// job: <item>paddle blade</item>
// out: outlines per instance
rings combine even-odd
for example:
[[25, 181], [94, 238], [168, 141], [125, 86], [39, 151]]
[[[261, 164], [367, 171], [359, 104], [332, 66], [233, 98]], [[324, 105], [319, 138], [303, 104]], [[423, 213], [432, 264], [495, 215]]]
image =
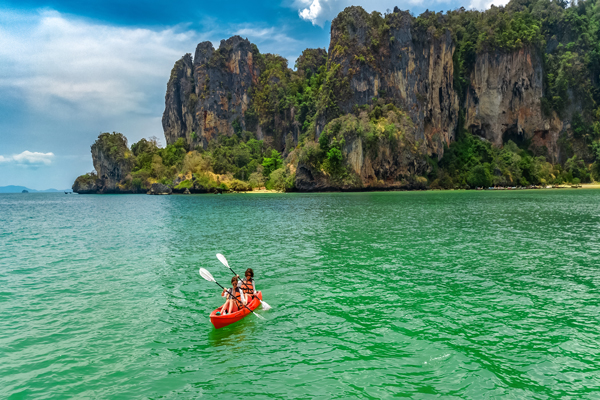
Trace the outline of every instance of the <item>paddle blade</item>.
[[265, 302], [261, 300], [261, 304], [263, 308], [263, 310], [267, 311], [271, 309], [271, 306], [269, 305]]
[[260, 315], [256, 313], [252, 312], [254, 315], [260, 319], [265, 320], [265, 318]]
[[210, 272], [203, 268], [200, 268], [199, 271], [199, 275], [200, 273], [201, 277], [208, 281], [212, 282], [216, 282], [216, 281], [210, 273]]
[[216, 255], [219, 261], [224, 265], [229, 268], [230, 268], [228, 263], [226, 259], [222, 254], [219, 253]]

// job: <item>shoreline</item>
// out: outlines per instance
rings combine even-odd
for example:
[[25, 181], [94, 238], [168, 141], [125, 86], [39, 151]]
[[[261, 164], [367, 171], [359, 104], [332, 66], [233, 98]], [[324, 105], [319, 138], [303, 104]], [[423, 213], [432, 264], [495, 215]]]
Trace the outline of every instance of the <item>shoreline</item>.
[[[587, 183], [576, 185], [557, 185], [553, 187], [524, 187], [481, 189], [444, 189], [440, 188], [432, 189], [413, 189], [391, 188], [380, 187], [374, 188], [341, 189], [337, 190], [307, 191], [300, 191], [296, 190], [288, 192], [262, 188], [249, 191], [239, 191], [223, 192], [222, 194], [266, 194], [289, 193], [349, 193], [372, 192], [418, 192], [441, 191], [511, 191], [534, 190], [547, 190], [570, 189], [600, 189], [600, 182]], [[149, 194], [146, 192], [137, 192], [139, 193], [125, 192], [93, 193], [84, 193], [70, 192], [74, 194]], [[188, 195], [186, 194], [173, 191], [172, 195]], [[192, 194], [220, 194], [222, 193], [189, 193]], [[162, 195], [168, 195], [166, 192]]]
[[288, 193], [349, 193], [372, 192], [413, 192], [446, 191], [511, 191], [534, 190], [547, 190], [570, 189], [600, 189], [600, 182], [593, 182], [595, 183], [580, 184], [574, 187], [576, 185], [558, 185], [555, 187], [542, 187], [528, 188], [524, 187], [518, 188], [481, 189], [395, 189], [377, 188], [373, 190], [366, 189], [348, 190], [311, 191], [292, 191], [288, 192], [282, 191], [263, 189], [250, 191], [234, 192], [223, 193], [226, 194], [254, 194], [275, 193], [279, 193], [283, 194]]
[[505, 191], [536, 190], [546, 190], [569, 189], [600, 189], [600, 182], [596, 182], [580, 184], [575, 187], [575, 185], [562, 184], [555, 187], [527, 187], [509, 188], [487, 189], [395, 189], [377, 188], [373, 190], [366, 189], [348, 190], [315, 191], [293, 191], [289, 192], [264, 189], [241, 192], [230, 192], [226, 194], [234, 194], [241, 193], [245, 194], [270, 193], [327, 193], [358, 192], [389, 192], [393, 191], [404, 192], [416, 192], [439, 191]]

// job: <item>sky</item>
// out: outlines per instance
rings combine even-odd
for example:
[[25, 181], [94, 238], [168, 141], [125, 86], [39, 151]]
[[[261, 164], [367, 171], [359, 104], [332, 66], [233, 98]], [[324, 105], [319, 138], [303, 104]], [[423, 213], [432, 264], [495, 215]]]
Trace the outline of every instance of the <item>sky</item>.
[[190, 1], [74, 0], [0, 0], [0, 186], [19, 185], [39, 190], [70, 188], [76, 177], [93, 170], [90, 147], [101, 132], [122, 132], [132, 145], [142, 138], [157, 137], [165, 144], [161, 121], [167, 82], [174, 63], [186, 53], [194, 53], [196, 44], [210, 40], [216, 48], [221, 40], [236, 35], [248, 38], [261, 52], [279, 54], [287, 58], [291, 68], [304, 48], [328, 48], [331, 20], [348, 5], [360, 5], [368, 11], [386, 12], [396, 6], [417, 15], [426, 10], [445, 11], [463, 7], [484, 10], [492, 4], [503, 5], [508, 0], [408, 0], [403, 2], [388, 0], [353, 0]]

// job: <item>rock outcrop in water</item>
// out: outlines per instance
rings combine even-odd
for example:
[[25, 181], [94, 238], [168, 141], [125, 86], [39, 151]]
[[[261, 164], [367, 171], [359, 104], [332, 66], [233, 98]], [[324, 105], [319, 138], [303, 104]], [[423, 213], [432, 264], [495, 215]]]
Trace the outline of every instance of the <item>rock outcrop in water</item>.
[[[147, 194], [152, 195], [168, 195], [172, 194], [172, 188], [164, 184], [158, 183], [153, 183], [151, 187]], [[188, 189], [188, 193], [189, 195], [189, 191]]]
[[102, 133], [91, 147], [92, 157], [95, 173], [88, 174], [78, 177], [72, 187], [73, 191], [80, 194], [103, 193], [135, 193], [136, 191], [126, 182], [131, 180], [130, 174], [133, 166], [134, 157], [127, 145], [127, 140], [121, 133]]

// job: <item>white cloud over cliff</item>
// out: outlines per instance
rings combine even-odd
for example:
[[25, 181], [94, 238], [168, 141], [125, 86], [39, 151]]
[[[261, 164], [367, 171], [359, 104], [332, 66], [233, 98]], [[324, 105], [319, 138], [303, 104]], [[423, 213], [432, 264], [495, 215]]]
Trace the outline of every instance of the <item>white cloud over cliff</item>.
[[428, 8], [440, 8], [435, 5], [446, 4], [448, 9], [458, 8], [462, 6], [471, 9], [486, 10], [493, 4], [497, 6], [508, 4], [508, 0], [470, 0], [470, 3], [452, 0], [409, 0], [402, 2], [395, 0], [293, 0], [292, 6], [298, 10], [298, 14], [300, 18], [322, 27], [326, 21], [330, 21], [336, 17], [338, 13], [342, 11], [347, 7], [353, 5], [363, 7], [366, 11], [371, 12], [375, 10], [384, 13], [387, 9], [392, 10], [396, 6], [403, 10], [410, 9], [417, 7], [423, 9]]
[[470, 9], [474, 9], [483, 11], [484, 10], [489, 9], [492, 5], [499, 6], [503, 6], [507, 4], [508, 4], [509, 0], [471, 0], [471, 1], [468, 7]]

